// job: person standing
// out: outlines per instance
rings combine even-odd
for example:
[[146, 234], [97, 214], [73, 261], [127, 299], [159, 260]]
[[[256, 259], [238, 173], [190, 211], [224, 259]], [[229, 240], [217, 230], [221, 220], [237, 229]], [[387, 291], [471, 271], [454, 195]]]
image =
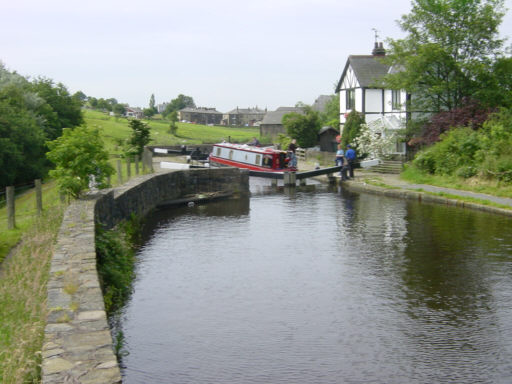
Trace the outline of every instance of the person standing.
[[336, 153], [335, 162], [336, 166], [340, 166], [342, 167], [340, 171], [341, 180], [343, 181], [347, 179], [347, 162], [345, 158], [345, 154], [342, 148], [342, 144], [338, 144], [338, 149]]
[[296, 139], [292, 139], [291, 143], [289, 144], [287, 152], [290, 159], [289, 164], [288, 162], [288, 167], [297, 168], [297, 162], [296, 151], [297, 147], [296, 143]]
[[336, 153], [335, 162], [336, 166], [342, 166], [343, 164], [344, 152], [340, 143], [338, 146], [338, 149]]
[[354, 149], [349, 145], [347, 145], [347, 150], [345, 151], [345, 155], [348, 164], [349, 178], [353, 178], [354, 176], [354, 171], [353, 171], [356, 158], [356, 153]]

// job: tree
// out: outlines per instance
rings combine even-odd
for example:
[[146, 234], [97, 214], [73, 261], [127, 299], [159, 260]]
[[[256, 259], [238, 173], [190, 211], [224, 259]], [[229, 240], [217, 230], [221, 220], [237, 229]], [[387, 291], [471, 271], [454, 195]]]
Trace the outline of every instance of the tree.
[[284, 115], [282, 121], [284, 127], [288, 135], [293, 138], [296, 138], [299, 146], [306, 148], [316, 146], [318, 139], [318, 132], [321, 127], [321, 120], [318, 112], [313, 110], [308, 106], [304, 106], [304, 114], [294, 112]]
[[359, 136], [361, 130], [361, 126], [365, 123], [363, 115], [354, 110], [349, 113], [349, 114], [344, 125], [342, 134], [341, 139], [341, 143], [344, 148], [349, 144], [355, 146], [356, 149], [358, 149], [356, 143], [354, 142], [355, 138]]
[[94, 176], [95, 181], [100, 188], [108, 187], [108, 176], [112, 175], [114, 171], [108, 160], [108, 153], [106, 151], [98, 129], [90, 129], [84, 126], [80, 126], [73, 129], [65, 128], [61, 137], [53, 141], [47, 143], [50, 150], [47, 154], [47, 158], [55, 164], [55, 169], [50, 171], [50, 176], [54, 177], [57, 181], [60, 191], [73, 197], [78, 197], [80, 193], [88, 188], [90, 180], [90, 176]]
[[163, 116], [166, 117], [171, 113], [175, 111], [178, 111], [185, 108], [195, 108], [196, 106], [194, 101], [192, 97], [181, 94], [179, 94], [177, 98], [173, 99], [166, 107], [163, 113]]
[[44, 154], [45, 135], [39, 124], [37, 116], [27, 104], [27, 93], [21, 88], [13, 84], [0, 88], [0, 187], [27, 183], [44, 176], [47, 170]]
[[124, 114], [126, 110], [125, 106], [121, 104], [115, 104], [113, 107], [112, 111], [116, 114], [114, 115], [120, 116], [124, 115]]
[[326, 126], [330, 126], [338, 130], [340, 126], [340, 94], [338, 93], [332, 97], [330, 101], [326, 104], [325, 111], [321, 114], [322, 124]]
[[155, 98], [154, 94], [151, 94], [149, 104], [149, 108], [151, 109], [155, 109]]
[[177, 130], [178, 115], [177, 111], [172, 111], [168, 116], [169, 121], [170, 119], [170, 133], [176, 136]]
[[32, 89], [39, 96], [47, 102], [38, 109], [39, 114], [45, 119], [44, 128], [48, 140], [53, 140], [60, 136], [63, 128], [73, 128], [83, 123], [83, 117], [81, 109], [81, 101], [71, 96], [65, 86], [61, 83], [55, 85], [51, 79], [39, 78], [33, 83]]
[[132, 119], [129, 123], [130, 128], [132, 129], [132, 133], [128, 141], [128, 147], [126, 153], [130, 156], [138, 155], [140, 159], [143, 152], [144, 148], [150, 141], [150, 129], [149, 125], [137, 119]]
[[389, 40], [391, 48], [385, 61], [397, 70], [385, 78], [384, 85], [392, 89], [404, 89], [413, 95], [413, 109], [426, 112], [438, 112], [461, 107], [467, 97], [472, 95], [481, 87], [477, 80], [482, 73], [488, 72], [492, 65], [492, 58], [498, 56], [504, 41], [498, 38], [498, 28], [504, 15], [503, 0], [412, 0], [412, 11], [400, 19], [399, 25], [408, 35], [403, 39]]

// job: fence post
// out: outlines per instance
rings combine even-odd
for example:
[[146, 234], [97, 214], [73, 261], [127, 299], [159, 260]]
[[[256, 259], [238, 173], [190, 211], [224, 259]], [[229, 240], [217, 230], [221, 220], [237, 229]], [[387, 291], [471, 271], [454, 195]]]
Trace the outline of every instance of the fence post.
[[139, 156], [137, 155], [135, 155], [135, 171], [136, 175], [139, 175]]
[[43, 208], [42, 195], [42, 186], [41, 179], [36, 179], [35, 182], [36, 201], [36, 205], [37, 215], [41, 216]]
[[147, 172], [153, 172], [152, 161], [152, 152], [146, 147], [144, 147], [143, 158], [142, 162], [143, 166], [143, 173]]
[[10, 230], [14, 229], [16, 225], [15, 220], [15, 201], [14, 186], [9, 186], [7, 187], [6, 188], [6, 193], [7, 215], [8, 222], [7, 226], [8, 230]]
[[129, 157], [127, 157], [127, 165], [126, 163], [127, 169], [127, 179], [130, 179], [131, 175], [131, 158]]
[[119, 158], [117, 161], [117, 173], [118, 183], [120, 186], [123, 182], [122, 177], [122, 168], [121, 161]]

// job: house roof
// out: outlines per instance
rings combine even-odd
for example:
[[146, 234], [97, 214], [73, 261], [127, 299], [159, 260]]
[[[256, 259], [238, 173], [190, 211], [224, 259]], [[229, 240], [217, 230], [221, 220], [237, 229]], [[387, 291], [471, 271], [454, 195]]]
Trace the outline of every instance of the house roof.
[[350, 55], [348, 59], [341, 77], [336, 88], [336, 92], [339, 92], [349, 67], [352, 67], [353, 70], [361, 87], [366, 88], [375, 87], [375, 82], [384, 76], [389, 73], [390, 66], [381, 62], [382, 56], [366, 55]]
[[237, 107], [237, 108], [226, 113], [229, 114], [264, 114], [267, 113], [263, 110], [257, 108], [248, 108], [246, 109]]
[[178, 111], [181, 112], [201, 113], [216, 114], [223, 114], [214, 108], [206, 108], [202, 107], [198, 108], [192, 108], [188, 107], [180, 110]]
[[315, 101], [313, 105], [312, 104], [312, 109], [319, 112], [324, 112], [327, 105], [334, 96], [335, 95], [320, 95]]
[[293, 112], [302, 114], [303, 113], [303, 109], [302, 108], [294, 107], [280, 107], [275, 111], [271, 111], [266, 114], [261, 123], [262, 125], [267, 124], [271, 125], [270, 124], [274, 125], [278, 124], [282, 124], [282, 119], [285, 114], [291, 113]]
[[334, 128], [330, 126], [325, 126], [321, 128], [318, 133], [320, 135], [326, 132], [331, 131], [332, 131], [337, 134], [340, 132]]

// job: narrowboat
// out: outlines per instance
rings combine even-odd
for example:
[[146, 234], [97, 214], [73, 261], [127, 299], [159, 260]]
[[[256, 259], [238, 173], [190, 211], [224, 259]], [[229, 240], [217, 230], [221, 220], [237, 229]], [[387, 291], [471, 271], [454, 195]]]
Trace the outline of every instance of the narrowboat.
[[220, 143], [214, 145], [210, 154], [209, 159], [210, 166], [229, 166], [248, 169], [250, 170], [264, 172], [285, 172], [289, 171], [296, 172], [297, 168], [288, 166], [289, 159], [286, 151], [278, 150], [271, 147], [262, 147], [252, 146], [245, 144]]

